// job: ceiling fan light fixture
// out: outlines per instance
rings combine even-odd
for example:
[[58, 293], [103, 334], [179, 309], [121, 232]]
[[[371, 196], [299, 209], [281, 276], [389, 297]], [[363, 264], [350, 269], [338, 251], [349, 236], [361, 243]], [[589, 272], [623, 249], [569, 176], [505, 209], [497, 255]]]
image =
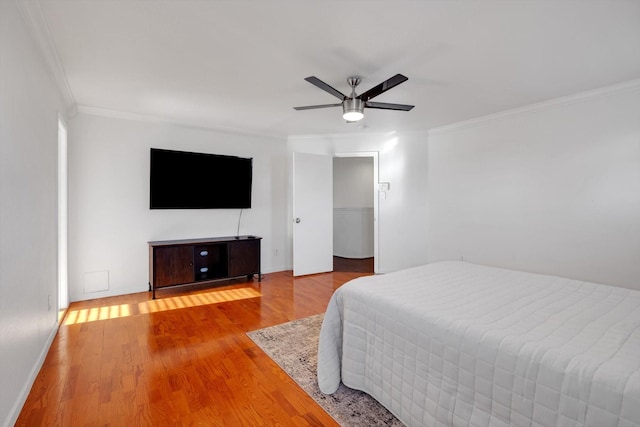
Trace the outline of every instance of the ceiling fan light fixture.
[[364, 116], [363, 112], [364, 108], [364, 103], [361, 99], [355, 98], [350, 98], [343, 101], [343, 117], [346, 121], [351, 122], [355, 122], [361, 120]]
[[360, 77], [354, 76], [347, 79], [348, 84], [352, 87], [350, 96], [346, 95], [314, 76], [307, 77], [304, 80], [339, 99], [340, 103], [294, 107], [295, 110], [306, 110], [343, 106], [343, 118], [349, 123], [358, 122], [364, 118], [364, 107], [384, 110], [409, 111], [415, 107], [410, 105], [376, 102], [372, 102], [371, 99], [408, 80], [409, 79], [401, 74], [397, 74], [376, 86], [357, 96], [355, 89], [361, 81]]

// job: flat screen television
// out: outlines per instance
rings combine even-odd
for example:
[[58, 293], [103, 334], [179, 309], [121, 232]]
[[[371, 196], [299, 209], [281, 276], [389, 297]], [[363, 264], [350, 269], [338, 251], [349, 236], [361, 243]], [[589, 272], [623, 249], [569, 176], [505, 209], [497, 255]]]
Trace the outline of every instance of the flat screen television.
[[251, 207], [252, 183], [252, 159], [230, 156], [179, 151], [151, 148], [150, 153], [150, 209], [242, 209]]

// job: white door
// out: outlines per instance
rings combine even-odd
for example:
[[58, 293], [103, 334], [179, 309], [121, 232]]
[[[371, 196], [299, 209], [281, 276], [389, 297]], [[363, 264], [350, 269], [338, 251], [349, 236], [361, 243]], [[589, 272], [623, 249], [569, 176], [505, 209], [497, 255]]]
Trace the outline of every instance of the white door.
[[333, 270], [333, 161], [331, 156], [302, 153], [293, 153], [293, 275], [297, 276], [325, 272]]

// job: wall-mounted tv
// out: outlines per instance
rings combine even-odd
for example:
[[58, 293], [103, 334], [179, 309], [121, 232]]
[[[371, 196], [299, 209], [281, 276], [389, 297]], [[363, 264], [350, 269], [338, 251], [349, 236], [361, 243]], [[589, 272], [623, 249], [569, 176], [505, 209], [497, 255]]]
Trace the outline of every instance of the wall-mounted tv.
[[252, 159], [230, 156], [179, 151], [151, 148], [150, 153], [150, 209], [242, 209], [251, 207], [252, 183]]

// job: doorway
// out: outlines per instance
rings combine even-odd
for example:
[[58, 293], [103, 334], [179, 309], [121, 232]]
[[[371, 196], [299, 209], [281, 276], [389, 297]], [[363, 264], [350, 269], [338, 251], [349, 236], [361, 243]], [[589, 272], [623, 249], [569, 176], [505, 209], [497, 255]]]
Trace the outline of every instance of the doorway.
[[334, 271], [367, 272], [373, 273], [378, 271], [377, 262], [378, 247], [377, 242], [378, 237], [377, 228], [378, 209], [377, 186], [378, 179], [377, 168], [377, 152], [337, 153], [333, 160], [333, 213]]

